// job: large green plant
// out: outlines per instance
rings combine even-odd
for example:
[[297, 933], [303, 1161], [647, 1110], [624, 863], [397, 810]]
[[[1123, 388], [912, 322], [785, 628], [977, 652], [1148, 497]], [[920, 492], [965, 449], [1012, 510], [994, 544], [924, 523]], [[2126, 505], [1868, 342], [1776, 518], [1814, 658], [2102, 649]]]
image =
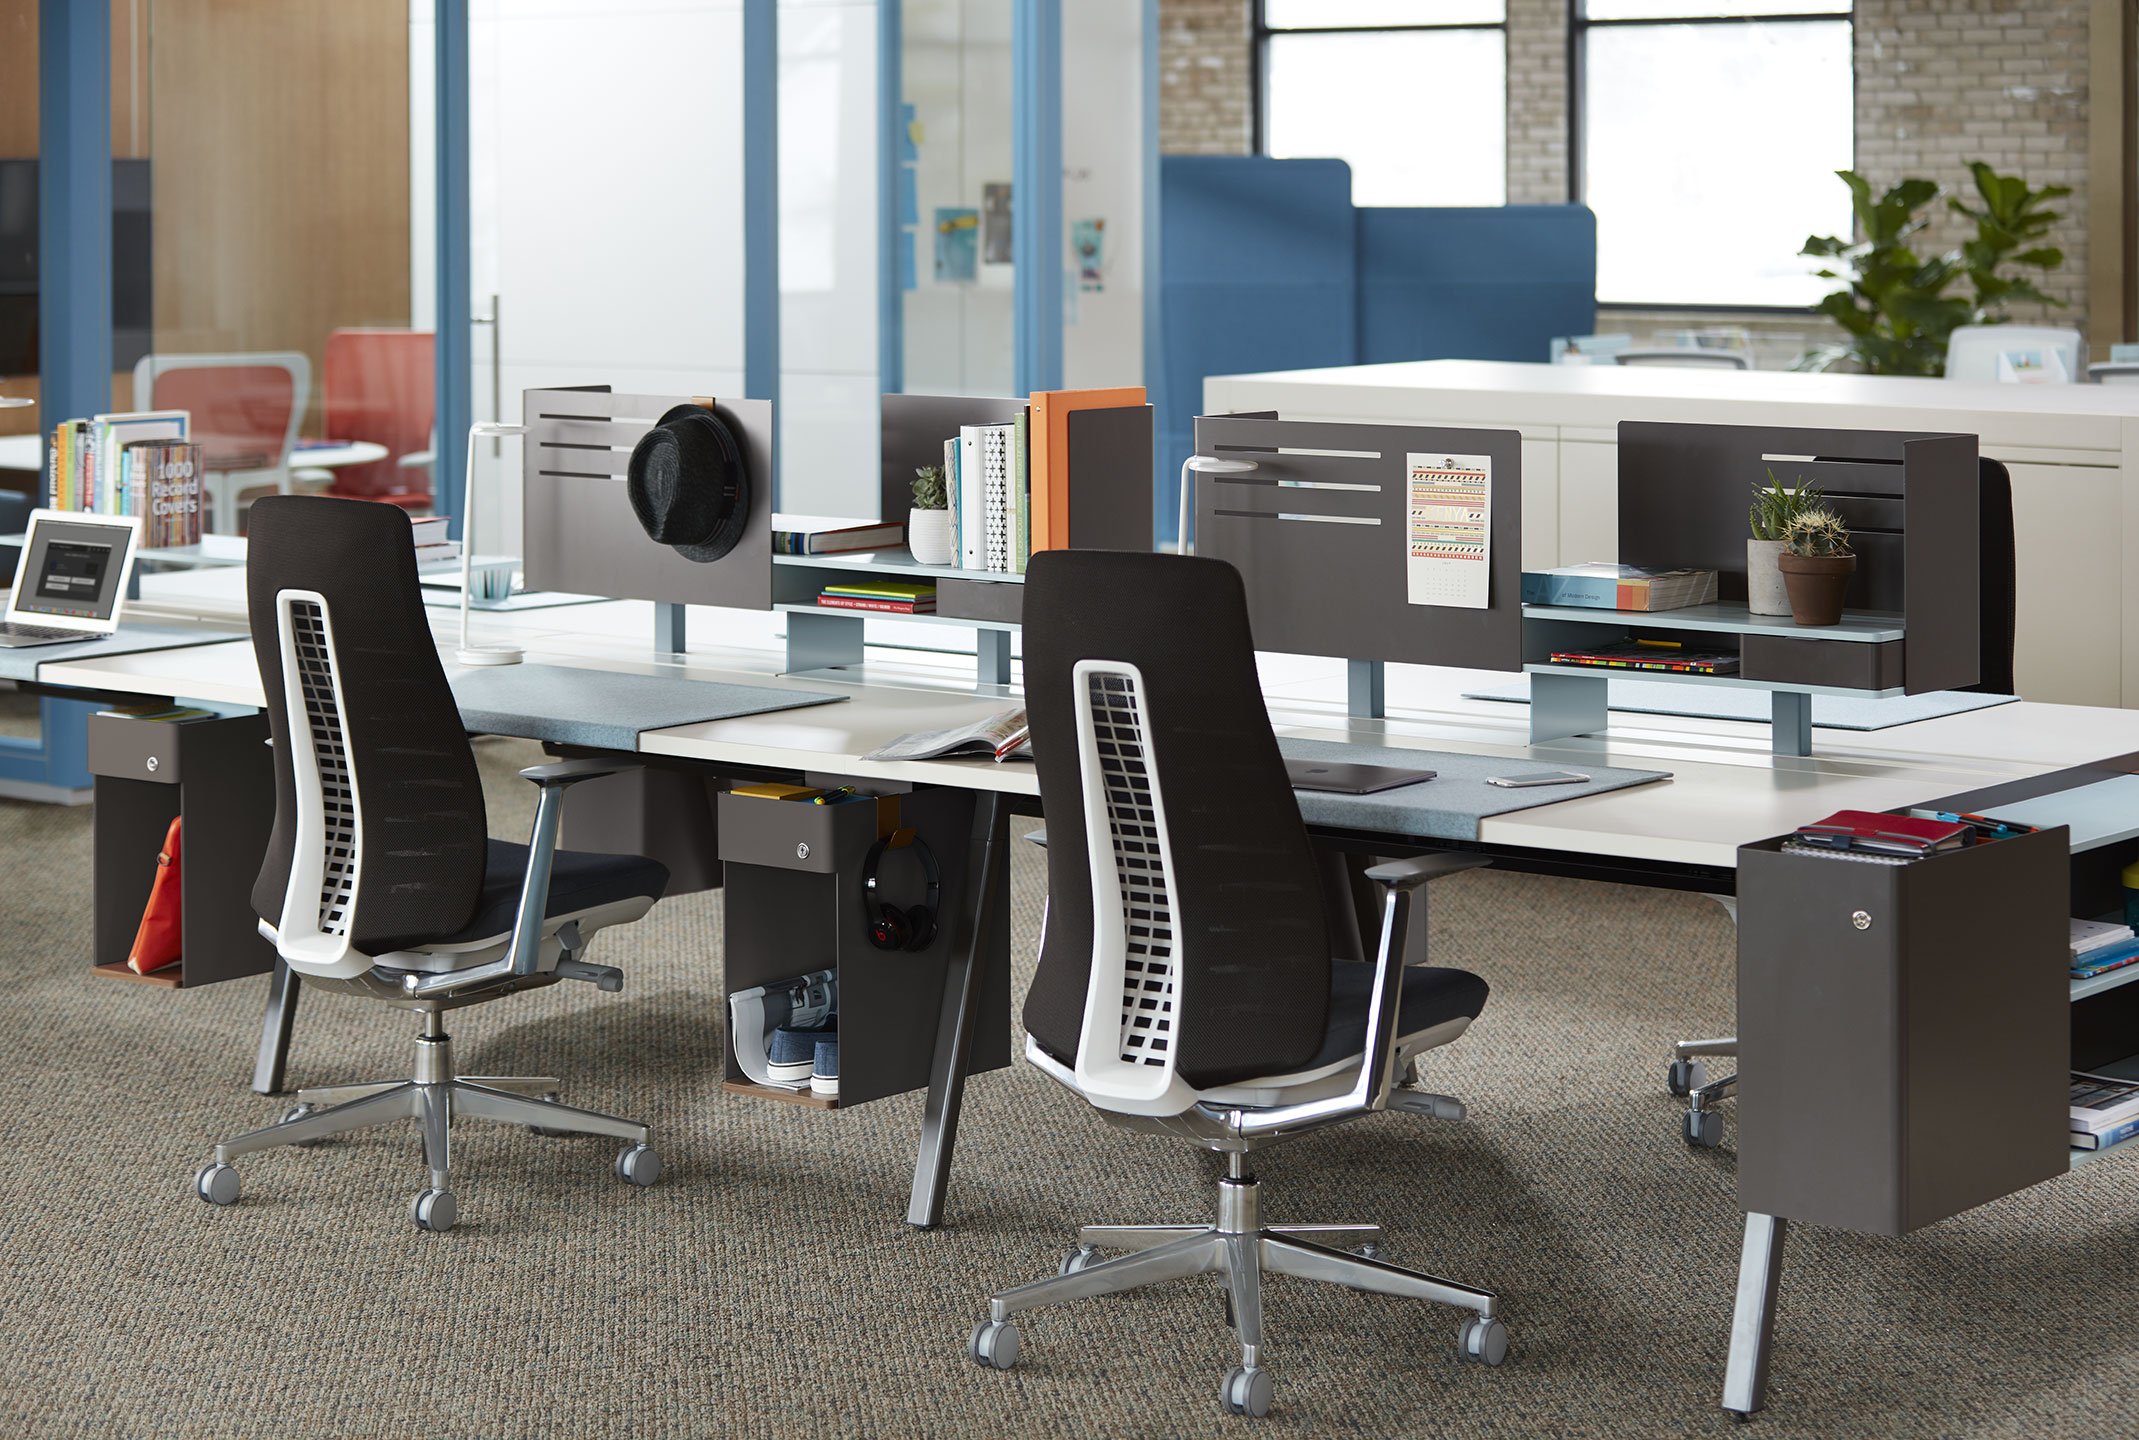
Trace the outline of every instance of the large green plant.
[[[2071, 192], [2064, 186], [2033, 187], [1978, 160], [1970, 165], [1979, 204], [1948, 198], [1948, 209], [1975, 222], [1975, 235], [1955, 251], [1926, 258], [1911, 243], [1930, 221], [1927, 212], [1943, 194], [1938, 183], [1909, 177], [1876, 196], [1863, 176], [1848, 170], [1836, 172], [1850, 190], [1858, 237], [1810, 236], [1800, 253], [1833, 262], [1815, 273], [1845, 285], [1820, 301], [1817, 310], [1835, 320], [1849, 338], [1842, 344], [1810, 352], [1801, 365], [1821, 370], [1845, 358], [1871, 374], [1930, 376], [1942, 375], [1948, 338], [1958, 325], [2004, 323], [2015, 301], [2060, 305], [2026, 276], [2005, 273], [2009, 265], [2047, 273], [2064, 263], [2061, 249], [2040, 243], [2063, 216], [2049, 204]], [[1964, 297], [1948, 291], [1964, 277], [1971, 293]]]

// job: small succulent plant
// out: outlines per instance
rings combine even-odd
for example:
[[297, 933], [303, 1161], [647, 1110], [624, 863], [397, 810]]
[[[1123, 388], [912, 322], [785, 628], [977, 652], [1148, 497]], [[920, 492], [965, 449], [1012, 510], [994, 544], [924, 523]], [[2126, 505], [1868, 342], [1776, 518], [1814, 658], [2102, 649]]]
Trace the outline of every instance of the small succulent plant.
[[1749, 513], [1749, 525], [1752, 539], [1769, 542], [1786, 540], [1791, 522], [1799, 513], [1822, 502], [1823, 497], [1818, 490], [1801, 482], [1794, 487], [1785, 487], [1770, 467], [1767, 471], [1768, 486], [1753, 488], [1754, 500]]
[[1801, 511], [1790, 520], [1785, 537], [1789, 554], [1810, 558], [1845, 558], [1854, 555], [1849, 543], [1850, 534], [1842, 518], [1831, 509], [1823, 505], [1816, 505]]
[[912, 508], [920, 511], [943, 510], [949, 508], [944, 473], [941, 466], [924, 466], [916, 469], [912, 489]]

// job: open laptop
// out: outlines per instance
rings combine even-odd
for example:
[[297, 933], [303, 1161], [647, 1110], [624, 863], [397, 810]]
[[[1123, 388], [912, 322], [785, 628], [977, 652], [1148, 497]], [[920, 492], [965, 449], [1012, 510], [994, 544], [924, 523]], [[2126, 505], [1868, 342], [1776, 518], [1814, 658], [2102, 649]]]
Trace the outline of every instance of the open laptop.
[[139, 517], [41, 510], [32, 511], [0, 635], [0, 649], [94, 640], [112, 634], [118, 626], [141, 529]]

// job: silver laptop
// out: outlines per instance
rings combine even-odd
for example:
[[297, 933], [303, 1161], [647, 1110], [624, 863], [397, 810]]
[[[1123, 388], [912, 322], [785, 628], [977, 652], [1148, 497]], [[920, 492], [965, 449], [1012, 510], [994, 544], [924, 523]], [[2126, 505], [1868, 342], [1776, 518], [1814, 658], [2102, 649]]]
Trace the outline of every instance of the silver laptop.
[[118, 627], [140, 533], [139, 517], [41, 510], [32, 511], [0, 635], [0, 649], [94, 640], [112, 634]]
[[1434, 770], [1289, 758], [1284, 761], [1292, 789], [1356, 795], [1369, 794], [1435, 779]]

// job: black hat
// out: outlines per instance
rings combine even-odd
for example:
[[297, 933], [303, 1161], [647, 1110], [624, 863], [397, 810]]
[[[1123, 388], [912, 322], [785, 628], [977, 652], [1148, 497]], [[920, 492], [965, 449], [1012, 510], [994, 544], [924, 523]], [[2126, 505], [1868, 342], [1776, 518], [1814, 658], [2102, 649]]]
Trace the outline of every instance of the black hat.
[[741, 539], [750, 511], [749, 485], [741, 447], [725, 422], [707, 407], [685, 404], [670, 409], [637, 442], [629, 459], [627, 489], [632, 507], [647, 536], [696, 562], [709, 563], [725, 557]]

